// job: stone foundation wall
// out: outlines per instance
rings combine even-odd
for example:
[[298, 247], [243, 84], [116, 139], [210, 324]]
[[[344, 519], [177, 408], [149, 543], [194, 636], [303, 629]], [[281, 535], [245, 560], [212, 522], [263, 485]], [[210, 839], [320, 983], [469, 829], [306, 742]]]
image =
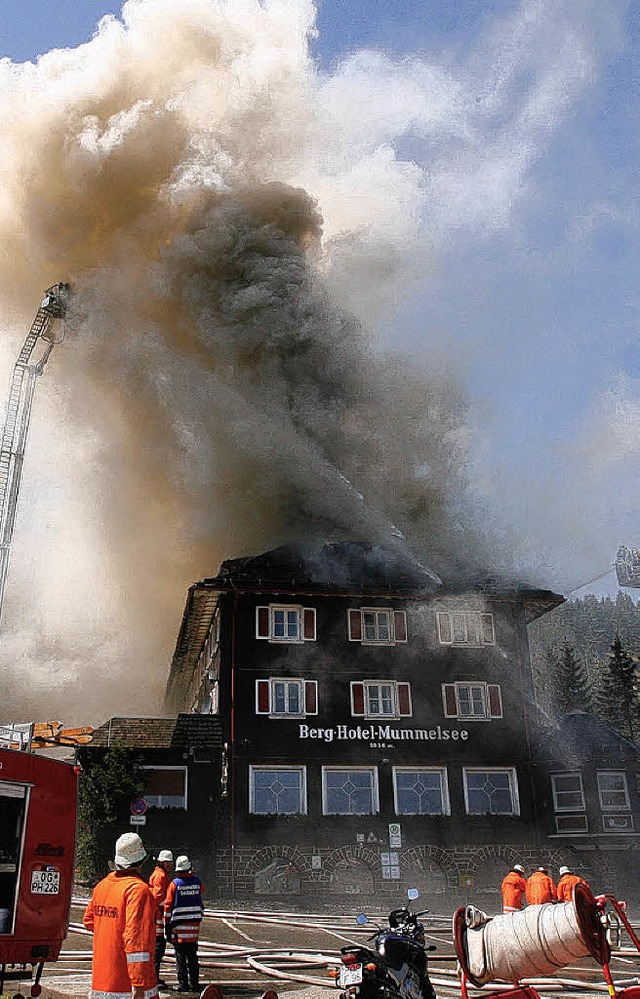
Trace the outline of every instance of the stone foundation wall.
[[350, 900], [358, 901], [357, 909], [367, 902], [381, 906], [403, 904], [408, 887], [418, 887], [422, 905], [435, 914], [450, 914], [456, 906], [470, 902], [493, 912], [501, 911], [500, 885], [505, 873], [514, 863], [522, 863], [528, 873], [540, 865], [547, 866], [556, 881], [560, 865], [568, 864], [584, 877], [596, 892], [610, 891], [617, 893], [629, 887], [622, 870], [601, 852], [579, 852], [516, 844], [444, 847], [431, 845], [410, 846], [397, 851], [400, 877], [384, 877], [380, 854], [390, 853], [389, 848], [366, 844], [348, 845], [319, 849], [312, 854], [299, 846], [277, 845], [247, 846], [219, 851], [212, 884], [218, 897], [256, 903], [257, 907], [268, 907], [269, 903], [303, 906], [307, 903], [327, 903], [351, 912]]

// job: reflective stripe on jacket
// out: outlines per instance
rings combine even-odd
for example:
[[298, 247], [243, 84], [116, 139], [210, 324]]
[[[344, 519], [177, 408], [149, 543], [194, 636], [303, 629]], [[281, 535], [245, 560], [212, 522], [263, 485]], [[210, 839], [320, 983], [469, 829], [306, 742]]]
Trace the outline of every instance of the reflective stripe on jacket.
[[565, 902], [569, 902], [572, 900], [573, 888], [577, 883], [588, 884], [583, 878], [571, 873], [562, 875], [558, 883], [557, 890], [557, 895], [558, 901]]
[[541, 871], [536, 871], [529, 877], [526, 887], [526, 899], [529, 904], [542, 904], [558, 900], [557, 899], [556, 887], [551, 877], [547, 874]]
[[147, 884], [138, 872], [125, 870], [111, 873], [96, 886], [83, 917], [84, 926], [93, 932], [92, 999], [130, 999], [132, 987], [145, 989], [145, 999], [152, 999], [158, 993], [154, 961], [156, 904]]
[[156, 866], [149, 878], [149, 887], [158, 907], [156, 914], [156, 935], [162, 936], [164, 932], [164, 904], [171, 879], [171, 875], [161, 866]]
[[519, 872], [512, 870], [505, 877], [502, 882], [501, 887], [503, 902], [503, 912], [520, 911], [523, 907], [524, 896], [527, 885], [526, 878]]
[[165, 914], [165, 925], [169, 926], [176, 940], [180, 943], [197, 941], [199, 937], [199, 925], [202, 919], [204, 886], [200, 878], [193, 874], [189, 874], [182, 877], [176, 877], [171, 881], [167, 894], [164, 908]]

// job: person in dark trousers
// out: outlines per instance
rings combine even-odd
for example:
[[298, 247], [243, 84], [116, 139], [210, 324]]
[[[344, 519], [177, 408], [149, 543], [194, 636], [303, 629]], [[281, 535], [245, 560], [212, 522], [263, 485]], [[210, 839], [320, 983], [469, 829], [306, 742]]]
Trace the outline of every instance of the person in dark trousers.
[[175, 876], [169, 886], [164, 906], [165, 928], [166, 939], [172, 942], [175, 948], [178, 983], [176, 988], [177, 992], [199, 991], [199, 969], [197, 952], [200, 926], [202, 920], [204, 887], [200, 878], [193, 873], [191, 862], [187, 856], [183, 855], [177, 858], [175, 865]]
[[170, 872], [173, 866], [173, 854], [170, 850], [164, 849], [159, 852], [156, 862], [156, 866], [149, 878], [149, 887], [158, 906], [156, 924], [156, 939], [154, 959], [158, 988], [166, 988], [166, 983], [160, 976], [160, 966], [166, 950], [166, 943], [164, 929], [164, 905], [171, 878]]

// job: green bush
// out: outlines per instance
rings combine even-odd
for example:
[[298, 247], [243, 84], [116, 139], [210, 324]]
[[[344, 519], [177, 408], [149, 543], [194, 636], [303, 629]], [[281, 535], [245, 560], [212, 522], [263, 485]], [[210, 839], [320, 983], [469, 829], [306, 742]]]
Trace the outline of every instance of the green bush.
[[108, 858], [112, 855], [114, 841], [123, 830], [123, 823], [128, 823], [131, 801], [140, 796], [144, 786], [144, 772], [137, 763], [135, 750], [115, 746], [99, 756], [94, 752], [84, 751], [80, 756], [82, 771], [79, 784], [78, 817], [76, 848], [76, 868], [78, 877], [83, 880], [94, 881], [106, 872]]

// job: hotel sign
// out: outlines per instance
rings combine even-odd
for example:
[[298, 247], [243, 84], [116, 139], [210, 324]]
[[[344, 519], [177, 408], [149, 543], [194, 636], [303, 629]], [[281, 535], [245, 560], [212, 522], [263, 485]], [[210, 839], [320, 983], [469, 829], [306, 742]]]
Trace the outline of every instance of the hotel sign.
[[328, 743], [335, 741], [364, 741], [392, 743], [403, 741], [467, 741], [469, 733], [466, 729], [448, 729], [437, 725], [427, 729], [419, 728], [399, 728], [389, 724], [381, 724], [377, 723], [366, 726], [359, 725], [351, 727], [345, 724], [329, 727], [313, 727], [307, 724], [299, 724], [299, 740], [319, 740]]

